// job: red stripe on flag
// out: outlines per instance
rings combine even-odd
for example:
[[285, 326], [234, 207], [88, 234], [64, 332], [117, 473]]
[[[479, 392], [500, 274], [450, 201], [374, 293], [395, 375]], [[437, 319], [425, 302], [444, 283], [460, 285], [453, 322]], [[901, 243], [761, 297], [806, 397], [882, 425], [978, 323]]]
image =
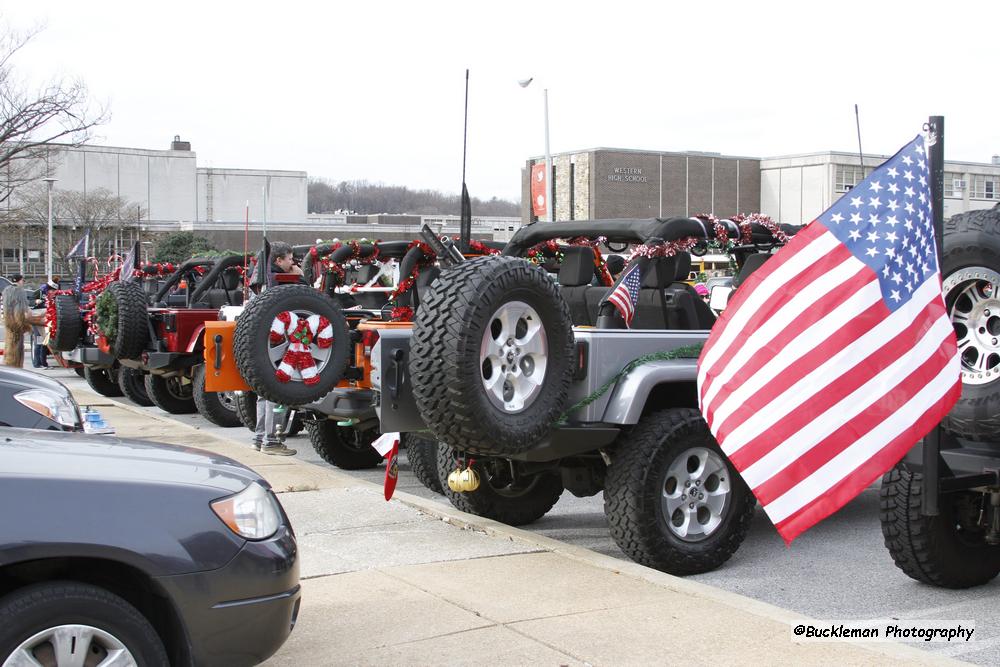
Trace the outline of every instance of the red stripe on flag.
[[[788, 295], [788, 283], [796, 285], [799, 293], [807, 291], [814, 282], [822, 282], [830, 271], [852, 257], [850, 252], [843, 244], [839, 244], [818, 261], [805, 267], [800, 273], [790, 277], [785, 286], [771, 299], [759, 307], [741, 328], [739, 335], [735, 337], [711, 367], [705, 370], [705, 379], [701, 388], [702, 397], [708, 392], [718, 375], [725, 369], [732, 359], [748, 342], [749, 337], [779, 311], [794, 295]], [[809, 310], [822, 310], [821, 305], [826, 297], [822, 297], [819, 302], [810, 306]], [[769, 266], [775, 259], [770, 259], [760, 270]], [[728, 304], [725, 313], [731, 308]], [[824, 229], [821, 224], [815, 226]], [[717, 323], [713, 330], [719, 327]]]
[[[867, 267], [862, 266], [857, 274], [832, 290], [819, 301], [796, 317], [773, 339], [764, 347], [755, 352], [744, 364], [723, 386], [706, 408], [707, 419], [720, 439], [731, 430], [724, 427], [735, 417], [735, 413], [722, 424], [718, 425], [714, 423], [715, 410], [731, 391], [739, 387], [775, 357], [774, 349], [783, 349], [810, 327], [846, 301], [869, 283], [878, 280]], [[853, 338], [843, 337], [840, 345], [831, 345], [828, 339], [800, 359], [786, 367], [776, 379], [761, 388], [745, 405], [753, 401], [769, 400], [782, 391], [807, 372], [813, 370], [827, 360], [829, 356], [823, 356], [822, 349], [827, 348], [830, 353], [840, 349]], [[889, 314], [883, 305], [878, 312], [877, 319], [872, 321], [872, 326]], [[837, 338], [849, 324], [830, 337]], [[776, 381], [784, 383], [784, 387], [780, 384], [774, 385]], [[869, 312], [871, 307], [862, 314]]]
[[[854, 364], [843, 368], [841, 375], [816, 392], [823, 400], [818, 410], [802, 406], [777, 421], [768, 429], [729, 456], [737, 468], [742, 471], [810, 423], [817, 416], [849, 395], [898, 359], [900, 349], [908, 349], [921, 335], [928, 325], [918, 319], [939, 312], [934, 300], [925, 307], [916, 320], [868, 357], [853, 359]], [[750, 401], [738, 411], [744, 419], [760, 412], [775, 396], [781, 395], [804, 376], [829, 359], [835, 353], [847, 347], [860, 335], [848, 325], [808, 356], [791, 365], [787, 372], [767, 385]], [[865, 324], [876, 324], [886, 317], [887, 311], [883, 303], [876, 303], [858, 318]], [[726, 436], [741, 424], [727, 418], [725, 434], [720, 428], [718, 440], [724, 442]], [[873, 327], [865, 325], [863, 333]]]
[[799, 482], [818, 470], [841, 452], [882, 423], [886, 421], [912, 396], [937, 376], [944, 367], [952, 363], [953, 357], [949, 356], [948, 343], [944, 342], [932, 356], [858, 415], [852, 418], [782, 470], [753, 490], [761, 503], [765, 505], [784, 494]]
[[820, 521], [834, 513], [882, 476], [884, 472], [899, 462], [910, 448], [911, 444], [923, 437], [940, 421], [961, 394], [961, 382], [954, 385], [941, 399], [928, 410], [912, 425], [842, 480], [816, 499], [777, 524], [776, 528], [786, 543], [790, 544], [795, 538]]
[[[717, 320], [712, 332], [720, 332], [733, 316], [752, 291], [754, 287], [795, 256], [796, 251], [828, 231], [826, 227], [821, 224], [815, 222], [808, 225], [797, 233], [780, 252], [774, 255], [755, 271], [751, 275], [731, 296], [724, 311]], [[711, 335], [703, 348], [701, 358], [705, 358], [718, 339], [719, 335]]]

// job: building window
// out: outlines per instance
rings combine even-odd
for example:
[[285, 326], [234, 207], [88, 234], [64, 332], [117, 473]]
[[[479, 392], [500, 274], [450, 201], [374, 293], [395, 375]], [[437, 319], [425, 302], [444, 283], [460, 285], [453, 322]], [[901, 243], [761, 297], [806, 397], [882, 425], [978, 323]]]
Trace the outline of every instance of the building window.
[[991, 200], [1000, 199], [1000, 177], [977, 174], [972, 176], [970, 197], [978, 199], [989, 199]]
[[864, 178], [862, 167], [849, 165], [836, 165], [836, 173], [835, 171], [836, 185], [836, 193], [845, 193]]
[[944, 191], [943, 196], [948, 197], [959, 198], [963, 197], [964, 193], [967, 189], [967, 183], [964, 179], [964, 174], [952, 172], [944, 172]]

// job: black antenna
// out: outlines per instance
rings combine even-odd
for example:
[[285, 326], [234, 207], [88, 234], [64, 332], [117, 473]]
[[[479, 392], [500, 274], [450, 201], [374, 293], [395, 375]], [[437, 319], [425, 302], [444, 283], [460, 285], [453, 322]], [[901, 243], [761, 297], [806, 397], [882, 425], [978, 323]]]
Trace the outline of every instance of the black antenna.
[[471, 203], [466, 184], [466, 162], [467, 140], [468, 102], [469, 80], [469, 70], [466, 68], [465, 103], [463, 138], [462, 192], [461, 197], [460, 236], [460, 248], [462, 252], [467, 252], [470, 250], [471, 238]]
[[865, 174], [864, 163], [861, 140], [860, 126], [858, 105], [855, 104], [856, 123], [859, 149], [859, 156], [861, 168], [861, 175], [858, 181], [859, 182], [865, 178]]

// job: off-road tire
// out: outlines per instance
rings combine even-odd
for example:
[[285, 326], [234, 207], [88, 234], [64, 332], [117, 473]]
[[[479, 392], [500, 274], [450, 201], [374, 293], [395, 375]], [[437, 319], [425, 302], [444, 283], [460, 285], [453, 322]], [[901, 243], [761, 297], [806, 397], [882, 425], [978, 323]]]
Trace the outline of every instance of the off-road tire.
[[19, 589], [0, 599], [0, 656], [7, 657], [24, 642], [39, 632], [64, 625], [85, 625], [103, 630], [125, 645], [138, 664], [151, 667], [167, 667], [169, 661], [161, 639], [149, 621], [132, 605], [120, 597], [102, 588], [72, 581], [53, 581], [34, 584]]
[[[612, 456], [605, 483], [604, 506], [612, 537], [625, 554], [638, 563], [675, 575], [687, 575], [707, 572], [718, 568], [734, 554], [747, 534], [755, 509], [755, 498], [720, 450], [699, 411], [687, 408], [674, 408], [646, 414], [631, 432], [624, 435]], [[692, 448], [709, 449], [721, 457], [729, 474], [730, 492], [722, 519], [713, 532], [698, 541], [687, 541], [674, 534], [668, 526], [661, 499], [669, 467], [687, 450]]]
[[75, 366], [74, 368], [73, 366], [73, 371], [81, 378], [85, 378], [85, 367], [83, 366]]
[[[941, 263], [946, 302], [950, 313], [956, 290], [949, 290], [949, 279], [965, 268], [980, 267], [1000, 274], [1000, 204], [991, 209], [972, 211], [953, 216], [944, 225], [944, 255]], [[1000, 438], [1000, 364], [1000, 346], [993, 345], [991, 360], [993, 379], [981, 384], [970, 384], [963, 381], [962, 394], [957, 403], [942, 421], [941, 425], [951, 433], [974, 440], [988, 440]], [[990, 319], [990, 327], [997, 327], [1000, 314], [995, 312]], [[993, 284], [993, 299], [997, 299], [1000, 285]], [[993, 341], [1000, 337], [1000, 331], [991, 328]], [[962, 351], [963, 356], [972, 352], [967, 348]]]
[[117, 303], [117, 330], [113, 340], [108, 339], [111, 354], [118, 359], [138, 359], [143, 351], [149, 338], [149, 328], [147, 310], [147, 296], [138, 283], [116, 281], [106, 287]]
[[352, 427], [342, 427], [337, 425], [336, 421], [328, 419], [320, 419], [306, 424], [311, 444], [316, 452], [327, 463], [343, 470], [359, 470], [375, 468], [382, 462], [383, 458], [370, 444], [379, 434], [373, 428], [359, 432]]
[[[428, 289], [417, 313], [410, 347], [409, 370], [416, 404], [427, 425], [437, 440], [453, 447], [486, 455], [509, 455], [526, 451], [545, 436], [564, 411], [573, 367], [573, 339], [569, 309], [557, 286], [541, 268], [524, 259], [501, 256], [485, 256], [469, 260], [443, 272]], [[537, 313], [546, 338], [546, 366], [539, 391], [521, 410], [509, 412], [491, 402], [484, 384], [484, 366], [480, 360], [480, 350], [495, 315], [505, 304], [523, 302]]]
[[241, 426], [242, 422], [234, 407], [229, 407], [226, 402], [225, 392], [209, 392], [205, 390], [205, 365], [201, 364], [195, 368], [192, 380], [192, 391], [195, 404], [198, 413], [212, 423], [222, 427], [234, 427]]
[[123, 395], [137, 405], [143, 407], [149, 407], [154, 404], [147, 394], [145, 388], [144, 374], [139, 370], [123, 366], [118, 369], [118, 381], [119, 387]]
[[[326, 395], [342, 378], [351, 348], [348, 325], [340, 308], [334, 300], [307, 285], [281, 285], [267, 289], [249, 303], [238, 319], [234, 335], [234, 349], [237, 366], [243, 378], [258, 395], [277, 404], [294, 407], [310, 403]], [[325, 317], [333, 328], [333, 341], [327, 363], [319, 374], [320, 381], [312, 386], [300, 381], [281, 382], [276, 376], [275, 368], [270, 359], [268, 337], [273, 321], [280, 312], [306, 310]]]
[[241, 424], [247, 428], [252, 432], [256, 432], [257, 412], [257, 397], [255, 393], [244, 391], [240, 393], [236, 393], [234, 402], [236, 409], [236, 413]]
[[[514, 526], [527, 525], [543, 517], [558, 501], [564, 489], [559, 472], [547, 471], [522, 478], [513, 484], [503, 484], [510, 481], [508, 476], [491, 475], [490, 471], [500, 470], [505, 473], [509, 468], [509, 463], [506, 459], [477, 456], [472, 456], [473, 468], [480, 478], [480, 485], [475, 491], [461, 492], [452, 491], [447, 484], [448, 474], [456, 469], [456, 462], [460, 455], [458, 451], [439, 442], [437, 449], [437, 469], [443, 493], [454, 507], [464, 512]], [[494, 485], [495, 478], [504, 480]]]
[[73, 295], [62, 294], [54, 297], [55, 317], [54, 330], [49, 331], [49, 347], [56, 351], [71, 351], [79, 345], [84, 325], [77, 300]]
[[413, 475], [425, 488], [439, 494], [443, 494], [443, 490], [437, 462], [437, 443], [434, 439], [423, 438], [406, 432], [403, 436], [408, 461]]
[[193, 396], [193, 385], [189, 383], [184, 383], [179, 376], [168, 378], [161, 375], [147, 374], [144, 379], [146, 392], [155, 406], [171, 414], [191, 414], [197, 411]]
[[981, 585], [993, 580], [1000, 572], [1000, 547], [986, 545], [982, 532], [962, 529], [956, 512], [956, 502], [969, 501], [960, 497], [971, 492], [941, 494], [939, 498], [939, 515], [931, 517], [921, 515], [921, 501], [923, 490], [922, 474], [908, 471], [901, 463], [883, 476], [880, 494], [880, 517], [885, 545], [897, 566], [912, 579], [936, 586], [957, 589]]
[[119, 385], [118, 378], [119, 369], [117, 367], [113, 368], [96, 368], [88, 366], [84, 368], [84, 378], [89, 386], [96, 392], [101, 395], [107, 397], [121, 397], [123, 393]]

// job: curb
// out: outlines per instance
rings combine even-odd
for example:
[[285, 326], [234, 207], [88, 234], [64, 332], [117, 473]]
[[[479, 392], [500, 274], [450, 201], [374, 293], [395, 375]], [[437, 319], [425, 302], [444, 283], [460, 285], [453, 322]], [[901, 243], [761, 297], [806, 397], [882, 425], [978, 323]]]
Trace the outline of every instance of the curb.
[[[702, 583], [661, 572], [630, 561], [622, 560], [491, 520], [462, 512], [449, 505], [439, 503], [399, 490], [392, 498], [423, 513], [461, 529], [477, 531], [491, 537], [509, 540], [554, 553], [581, 563], [622, 575], [682, 594], [718, 603], [770, 621], [788, 625], [796, 621], [816, 621], [809, 616]], [[921, 650], [902, 643], [872, 643], [850, 642], [855, 646], [886, 658], [915, 662], [931, 665], [952, 666], [969, 664], [929, 651]], [[229, 443], [239, 443], [240, 441], [205, 432], [197, 428], [157, 414], [151, 414], [144, 408], [121, 402], [113, 398], [101, 397], [105, 401], [119, 408], [169, 425], [173, 428], [183, 428], [200, 434], [204, 437]], [[381, 486], [334, 469], [315, 465], [290, 457], [281, 462], [321, 470], [325, 475], [340, 482], [342, 487], [363, 487], [381, 491]]]

